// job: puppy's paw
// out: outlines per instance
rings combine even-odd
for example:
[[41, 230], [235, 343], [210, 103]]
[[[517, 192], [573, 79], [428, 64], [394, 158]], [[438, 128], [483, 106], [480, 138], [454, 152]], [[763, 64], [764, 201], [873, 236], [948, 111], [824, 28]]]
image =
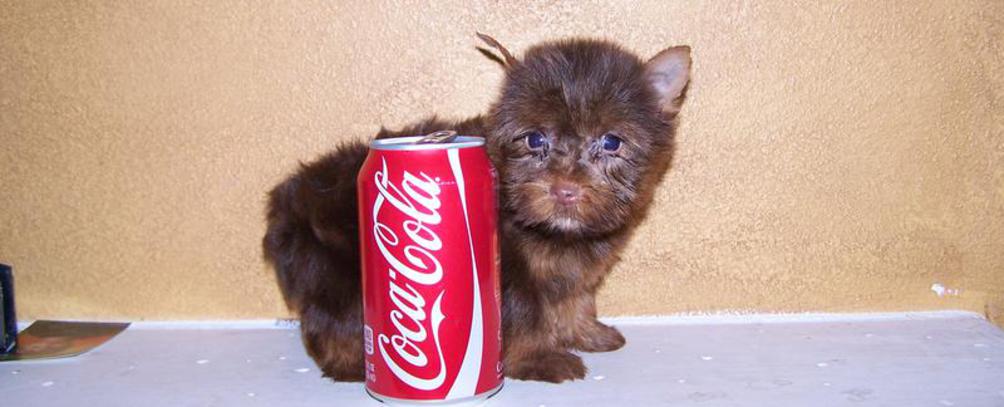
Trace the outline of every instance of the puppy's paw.
[[626, 341], [622, 334], [616, 328], [608, 326], [597, 321], [593, 321], [586, 329], [581, 330], [578, 335], [574, 344], [574, 348], [587, 352], [607, 352], [617, 350], [621, 348], [625, 345]]
[[345, 365], [330, 364], [326, 366], [320, 366], [324, 377], [327, 377], [336, 382], [360, 382], [365, 380], [365, 369], [361, 364]]
[[511, 378], [521, 380], [532, 380], [558, 383], [569, 380], [582, 379], [586, 373], [586, 368], [581, 358], [567, 351], [542, 351], [530, 354], [519, 360], [507, 361], [505, 368], [505, 375]]
[[339, 382], [356, 382], [365, 380], [365, 361], [361, 341], [350, 341], [346, 338], [333, 336], [325, 337], [317, 335], [304, 335], [305, 346], [309, 354], [323, 373], [323, 376]]

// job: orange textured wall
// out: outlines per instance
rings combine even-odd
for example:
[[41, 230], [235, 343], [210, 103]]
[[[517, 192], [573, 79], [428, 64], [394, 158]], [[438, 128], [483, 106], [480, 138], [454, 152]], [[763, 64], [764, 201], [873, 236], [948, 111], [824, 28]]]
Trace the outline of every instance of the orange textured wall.
[[[457, 118], [485, 111], [502, 77], [499, 68], [476, 51], [475, 30], [490, 33], [517, 52], [536, 42], [571, 35], [611, 38], [648, 57], [668, 45], [690, 44], [694, 51], [693, 80], [683, 114], [677, 159], [659, 192], [649, 220], [638, 233], [600, 298], [606, 315], [693, 312], [851, 311], [962, 308], [1004, 319], [1004, 139], [1002, 49], [1004, 5], [1001, 1], [831, 2], [579, 2], [395, 1], [373, 2], [221, 2], [106, 2], [4, 1], [0, 15], [0, 260], [16, 266], [21, 318], [261, 318], [287, 315], [259, 250], [265, 191], [302, 160], [313, 158], [343, 139], [368, 137], [382, 125], [399, 126], [433, 112]], [[932, 284], [946, 287], [943, 297], [932, 292]]]

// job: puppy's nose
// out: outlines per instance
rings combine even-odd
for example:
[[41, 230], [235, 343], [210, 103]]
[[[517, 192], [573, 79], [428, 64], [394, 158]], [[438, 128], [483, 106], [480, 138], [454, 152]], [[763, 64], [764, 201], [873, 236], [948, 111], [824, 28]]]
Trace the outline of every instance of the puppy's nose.
[[550, 193], [560, 204], [567, 205], [575, 204], [581, 198], [581, 189], [576, 185], [572, 183], [564, 181], [556, 181], [550, 188]]

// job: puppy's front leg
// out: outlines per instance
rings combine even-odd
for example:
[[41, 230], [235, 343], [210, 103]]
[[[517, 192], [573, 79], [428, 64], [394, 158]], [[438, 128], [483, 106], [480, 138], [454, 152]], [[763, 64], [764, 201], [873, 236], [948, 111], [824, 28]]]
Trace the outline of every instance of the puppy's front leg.
[[573, 337], [571, 341], [571, 346], [576, 349], [587, 352], [607, 352], [617, 350], [624, 346], [626, 341], [622, 334], [615, 328], [604, 324], [598, 321], [596, 316], [595, 295], [591, 293], [585, 292], [569, 299], [571, 303], [570, 311], [575, 312]]
[[561, 317], [560, 307], [540, 297], [538, 292], [514, 290], [509, 291], [506, 304], [507, 312], [503, 320], [503, 336], [505, 375], [513, 379], [546, 381], [555, 383], [583, 378], [587, 372], [582, 359], [568, 351], [568, 333], [572, 331], [570, 321]]

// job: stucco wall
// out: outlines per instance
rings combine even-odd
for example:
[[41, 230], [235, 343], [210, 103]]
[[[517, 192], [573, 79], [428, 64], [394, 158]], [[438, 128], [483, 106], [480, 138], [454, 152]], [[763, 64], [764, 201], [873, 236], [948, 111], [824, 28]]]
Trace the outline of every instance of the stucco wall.
[[[260, 318], [286, 315], [273, 280], [259, 256], [265, 191], [302, 160], [313, 158], [342, 139], [372, 135], [382, 123], [393, 128], [433, 112], [456, 118], [484, 111], [502, 78], [499, 68], [476, 51], [475, 30], [491, 33], [517, 53], [537, 41], [571, 35], [609, 37], [648, 57], [668, 45], [690, 44], [694, 51], [693, 79], [680, 126], [677, 161], [658, 193], [655, 206], [601, 295], [601, 310], [606, 315], [731, 311], [846, 311], [962, 308], [1004, 319], [1004, 138], [1002, 109], [1004, 3], [999, 1], [711, 2], [520, 2], [418, 1], [247, 3], [228, 0], [190, 3], [13, 1], [0, 4], [0, 260], [16, 266], [21, 318]], [[941, 298], [930, 289], [936, 282], [950, 290]]]

